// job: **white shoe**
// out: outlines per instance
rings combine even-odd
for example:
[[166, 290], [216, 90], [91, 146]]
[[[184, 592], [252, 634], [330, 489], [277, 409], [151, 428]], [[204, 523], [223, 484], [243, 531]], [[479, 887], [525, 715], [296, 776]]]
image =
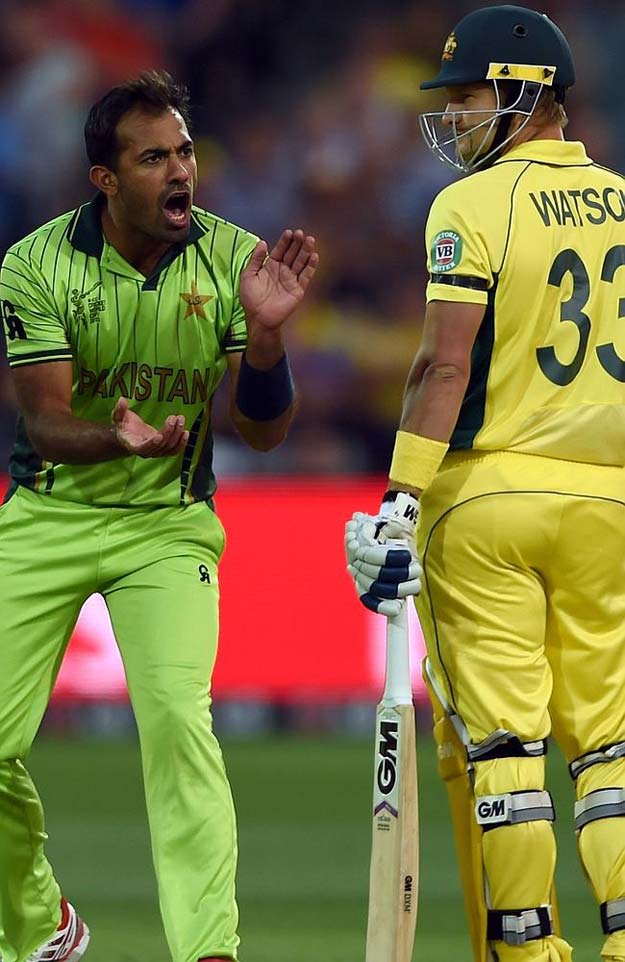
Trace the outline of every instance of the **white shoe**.
[[62, 918], [55, 935], [37, 950], [28, 957], [28, 962], [78, 962], [83, 956], [87, 949], [90, 938], [89, 930], [86, 925], [78, 915], [73, 906], [63, 897], [61, 901]]

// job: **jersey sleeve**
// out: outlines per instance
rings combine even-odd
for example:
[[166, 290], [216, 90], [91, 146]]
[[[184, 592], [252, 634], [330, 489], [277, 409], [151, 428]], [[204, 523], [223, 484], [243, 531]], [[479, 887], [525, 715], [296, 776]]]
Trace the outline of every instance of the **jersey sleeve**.
[[0, 311], [6, 339], [8, 363], [13, 368], [46, 362], [71, 361], [73, 357], [65, 326], [43, 276], [36, 267], [10, 249], [6, 255], [0, 271]]
[[426, 292], [426, 302], [435, 300], [482, 304], [486, 305], [488, 300], [488, 290], [493, 284], [493, 274], [486, 244], [471, 204], [463, 204], [459, 192], [447, 189], [441, 192], [435, 199], [430, 211], [426, 227], [427, 266], [430, 277]]
[[244, 311], [239, 299], [238, 293], [241, 273], [247, 264], [258, 241], [257, 236], [245, 234], [244, 239], [235, 250], [232, 263], [233, 303], [231, 318], [225, 333], [223, 343], [223, 350], [227, 353], [243, 352], [247, 344], [247, 326]]

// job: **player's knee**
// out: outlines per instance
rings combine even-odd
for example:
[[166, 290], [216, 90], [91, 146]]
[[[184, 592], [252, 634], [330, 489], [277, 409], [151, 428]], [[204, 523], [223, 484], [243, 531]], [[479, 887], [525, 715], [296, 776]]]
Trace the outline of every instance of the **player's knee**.
[[548, 901], [555, 859], [555, 845], [551, 823], [556, 817], [550, 793], [544, 790], [544, 757], [503, 756], [475, 763], [475, 817], [482, 831], [482, 848], [486, 877], [492, 901], [487, 910], [487, 940], [516, 947], [552, 936], [554, 931], [551, 905]]
[[588, 751], [570, 763], [569, 771], [575, 783], [577, 798], [580, 799], [592, 791], [613, 786], [625, 787], [625, 742], [620, 742]]
[[38, 825], [44, 831], [43, 814], [39, 797], [30, 776], [21, 759], [17, 758], [5, 758], [0, 760], [0, 810], [19, 810], [27, 812], [32, 830], [37, 830]]
[[476, 794], [494, 795], [509, 792], [518, 792], [543, 789], [545, 777], [545, 757], [499, 757], [475, 762], [475, 786]]
[[552, 822], [556, 818], [550, 793], [544, 790], [544, 758], [499, 758], [477, 764], [475, 779], [475, 816], [484, 834], [508, 826], [515, 826], [535, 822]]
[[576, 830], [580, 835], [587, 826], [604, 820], [625, 816], [625, 743], [617, 743], [590, 751], [576, 759], [568, 766], [576, 785], [575, 824]]
[[600, 915], [603, 931], [608, 937], [625, 931], [625, 873], [622, 868], [625, 843], [625, 741], [601, 746], [590, 750], [572, 761], [568, 767], [576, 785], [575, 824], [581, 858], [600, 902]]
[[11, 786], [15, 783], [18, 770], [18, 760], [14, 758], [0, 758], [0, 794], [5, 794], [11, 790]]
[[[454, 820], [460, 860], [476, 952], [483, 953], [485, 942], [499, 943], [498, 950], [505, 944], [515, 948], [553, 935], [552, 909], [548, 901], [552, 881], [555, 847], [551, 825], [554, 815], [552, 800], [544, 790], [544, 758], [547, 743], [543, 740], [525, 741], [511, 731], [497, 730], [479, 744], [469, 742], [466, 726], [444, 703], [426, 670], [426, 675], [434, 709], [434, 734], [438, 749], [439, 773], [447, 784]], [[485, 902], [486, 891], [497, 898]], [[528, 881], [528, 867], [533, 877]]]
[[210, 698], [205, 691], [198, 692], [191, 690], [186, 686], [173, 686], [168, 690], [163, 689], [152, 693], [149, 707], [145, 708], [139, 719], [142, 741], [154, 741], [161, 748], [179, 745], [189, 740], [208, 737], [212, 732], [212, 720], [210, 710]]

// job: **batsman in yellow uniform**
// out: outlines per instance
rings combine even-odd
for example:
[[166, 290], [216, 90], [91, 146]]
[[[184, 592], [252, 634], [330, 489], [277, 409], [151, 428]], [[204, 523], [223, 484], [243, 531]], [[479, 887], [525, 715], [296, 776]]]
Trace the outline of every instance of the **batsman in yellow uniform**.
[[[571, 52], [562, 32], [545, 16], [519, 6], [490, 6], [465, 16], [446, 40], [439, 74], [423, 88], [445, 88], [446, 109], [421, 117], [422, 131], [435, 154], [470, 175], [443, 190], [433, 203], [426, 229], [429, 278], [424, 338], [409, 376], [387, 493], [378, 518], [357, 517], [347, 526], [350, 567], [365, 605], [392, 615], [401, 598], [421, 591], [417, 604], [427, 643], [426, 676], [433, 702], [441, 772], [448, 787], [476, 962], [568, 962], [572, 949], [560, 934], [553, 890], [556, 849], [552, 827], [555, 808], [543, 782], [548, 738], [552, 733], [566, 754], [577, 795], [575, 813], [559, 812], [576, 827], [582, 861], [600, 908], [604, 962], [625, 962], [625, 453], [625, 179], [589, 159], [583, 145], [563, 139], [565, 90], [575, 82]], [[384, 537], [411, 534], [418, 507], [417, 551], [403, 560], [384, 547]]]

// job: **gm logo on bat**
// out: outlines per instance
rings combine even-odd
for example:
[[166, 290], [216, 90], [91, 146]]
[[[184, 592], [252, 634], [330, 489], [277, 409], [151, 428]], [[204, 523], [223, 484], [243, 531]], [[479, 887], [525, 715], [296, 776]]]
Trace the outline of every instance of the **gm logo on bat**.
[[398, 722], [380, 721], [378, 752], [380, 759], [377, 771], [377, 785], [381, 794], [389, 796], [395, 787], [397, 776]]
[[404, 879], [403, 907], [403, 911], [408, 913], [412, 911], [413, 876], [407, 874]]

